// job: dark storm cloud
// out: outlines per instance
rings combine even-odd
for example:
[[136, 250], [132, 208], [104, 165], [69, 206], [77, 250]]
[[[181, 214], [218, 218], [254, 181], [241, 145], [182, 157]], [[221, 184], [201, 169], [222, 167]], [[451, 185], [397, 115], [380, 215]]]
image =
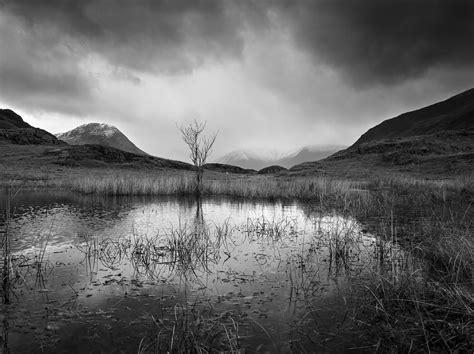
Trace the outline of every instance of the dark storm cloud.
[[324, 62], [342, 73], [349, 82], [358, 87], [366, 87], [375, 84], [395, 84], [424, 75], [429, 69], [447, 67], [472, 67], [474, 60], [474, 0], [405, 0], [391, 1], [369, 0], [350, 1], [336, 0], [322, 0], [320, 1], [288, 1], [273, 5], [280, 18], [287, 21], [295, 39], [302, 50], [309, 52], [317, 62]]
[[100, 92], [94, 91], [103, 73], [93, 72], [98, 60], [110, 66], [107, 74], [118, 80], [128, 79], [137, 85], [141, 82], [132, 71], [172, 75], [188, 73], [204, 64], [212, 64], [216, 61], [239, 57], [243, 47], [241, 32], [245, 19], [240, 8], [227, 1], [140, 0], [136, 1], [116, 0], [51, 0], [47, 1], [27, 0], [0, 0], [0, 98], [14, 104], [28, 105], [33, 108], [53, 109], [55, 100], [59, 112], [77, 114], [81, 111], [80, 102], [90, 105]]
[[[48, 41], [65, 41], [69, 37], [73, 40], [70, 59], [74, 61], [74, 54], [98, 53], [111, 64], [135, 70], [171, 74], [188, 72], [204, 64], [231, 58], [240, 58], [245, 44], [244, 32], [270, 31], [283, 27], [288, 30], [300, 49], [309, 54], [316, 64], [325, 63], [340, 73], [356, 87], [397, 83], [421, 76], [432, 68], [469, 66], [474, 60], [474, 47], [470, 44], [474, 36], [474, 0], [410, 0], [390, 1], [370, 0], [348, 1], [343, 0], [247, 1], [205, 0], [140, 0], [136, 1], [118, 0], [3, 0], [1, 9], [19, 18], [26, 32], [49, 31]], [[49, 45], [44, 38], [35, 38], [36, 46], [41, 49]]]
[[148, 0], [133, 1], [119, 0], [103, 0], [93, 1], [59, 0], [40, 1], [30, 0], [5, 0], [5, 9], [13, 14], [22, 18], [33, 30], [38, 26], [46, 25], [56, 28], [59, 36], [66, 34], [78, 39], [87, 49], [101, 54], [112, 63], [139, 70], [146, 70], [172, 73], [189, 71], [209, 60], [239, 56], [243, 45], [239, 29], [241, 22], [237, 7], [229, 6], [230, 2], [220, 1]]
[[[229, 120], [241, 119], [230, 114], [252, 101], [254, 106], [248, 112], [258, 112], [258, 119], [265, 120], [271, 106], [245, 96], [240, 104], [226, 98], [233, 97], [238, 83], [242, 89], [242, 96], [254, 92], [265, 97], [268, 92], [282, 108], [292, 105], [312, 120], [316, 117], [337, 117], [339, 123], [356, 117], [367, 120], [364, 107], [378, 107], [381, 113], [387, 106], [368, 92], [375, 89], [380, 96], [389, 96], [393, 90], [410, 84], [414, 91], [429, 92], [424, 85], [428, 82], [441, 86], [437, 92], [454, 93], [467, 85], [451, 78], [453, 73], [465, 81], [474, 70], [474, 47], [471, 43], [474, 36], [474, 1], [448, 0], [405, 0], [393, 1], [371, 0], [273, 0], [215, 0], [0, 0], [0, 101], [24, 108], [80, 115], [91, 114], [117, 116], [113, 109], [123, 102], [127, 109], [138, 101], [149, 110], [152, 118], [155, 101], [136, 100], [140, 97], [154, 97], [156, 88], [162, 88], [161, 98], [169, 94], [171, 98], [158, 101], [164, 116], [172, 116], [184, 106], [191, 105], [189, 111], [198, 110], [213, 100], [204, 96], [217, 85], [228, 87], [221, 98], [221, 110], [229, 106]], [[208, 75], [199, 92], [195, 92], [196, 79]], [[395, 106], [402, 106], [407, 97], [400, 95], [394, 98]], [[283, 121], [292, 114], [282, 115], [274, 118]], [[182, 87], [171, 95], [169, 87]], [[339, 105], [340, 97], [344, 97], [349, 103]]]
[[33, 31], [23, 28], [21, 22], [11, 16], [0, 13], [0, 98], [7, 101], [16, 106], [28, 106], [37, 109], [43, 109], [55, 107], [54, 111], [69, 112], [78, 112], [79, 101], [86, 101], [90, 100], [95, 81], [93, 77], [84, 72], [79, 65], [80, 54], [73, 50], [63, 41], [58, 40], [56, 31], [51, 31], [44, 28], [37, 28]]

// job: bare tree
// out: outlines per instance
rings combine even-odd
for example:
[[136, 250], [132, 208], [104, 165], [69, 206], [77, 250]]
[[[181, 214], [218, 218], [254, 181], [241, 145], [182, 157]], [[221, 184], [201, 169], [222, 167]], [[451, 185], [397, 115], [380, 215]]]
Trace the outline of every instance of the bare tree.
[[210, 153], [217, 136], [218, 132], [216, 132], [209, 137], [202, 135], [206, 127], [206, 123], [199, 122], [195, 119], [192, 123], [185, 125], [177, 126], [182, 135], [183, 140], [189, 148], [190, 154], [189, 156], [196, 169], [196, 194], [200, 195], [202, 191], [203, 167]]

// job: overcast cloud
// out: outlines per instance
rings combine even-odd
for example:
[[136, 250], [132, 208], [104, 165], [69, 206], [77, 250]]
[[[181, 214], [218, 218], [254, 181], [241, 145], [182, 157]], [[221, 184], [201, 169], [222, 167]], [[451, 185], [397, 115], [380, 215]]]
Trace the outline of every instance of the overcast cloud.
[[81, 1], [71, 0], [0, 0], [0, 105], [17, 111], [31, 124], [55, 133], [69, 130], [80, 124], [95, 121], [114, 124], [144, 150], [157, 156], [185, 159], [186, 153], [174, 124], [197, 118], [208, 121], [209, 130], [220, 130], [214, 155], [218, 157], [232, 150], [246, 148], [285, 151], [312, 144], [351, 144], [369, 127], [393, 116], [446, 98], [473, 86], [474, 70], [474, 2], [456, 0], [266, 1], [96, 0]]

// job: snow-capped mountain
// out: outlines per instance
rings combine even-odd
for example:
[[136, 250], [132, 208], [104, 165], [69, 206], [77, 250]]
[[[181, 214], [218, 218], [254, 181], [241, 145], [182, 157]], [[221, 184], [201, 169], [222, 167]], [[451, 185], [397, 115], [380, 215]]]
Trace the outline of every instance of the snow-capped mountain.
[[141, 150], [130, 141], [120, 130], [113, 126], [103, 123], [88, 123], [80, 126], [74, 129], [64, 133], [56, 134], [57, 138], [70, 144], [73, 145], [96, 144], [115, 148], [124, 151], [140, 155], [148, 155]]
[[304, 147], [295, 151], [284, 154], [280, 154], [272, 151], [257, 151], [259, 152], [242, 150], [233, 151], [219, 158], [216, 162], [226, 164], [242, 167], [242, 168], [259, 170], [265, 167], [273, 165], [279, 165], [288, 168], [301, 163], [309, 161], [316, 161], [327, 157], [344, 148], [346, 146], [334, 145], [315, 145]]

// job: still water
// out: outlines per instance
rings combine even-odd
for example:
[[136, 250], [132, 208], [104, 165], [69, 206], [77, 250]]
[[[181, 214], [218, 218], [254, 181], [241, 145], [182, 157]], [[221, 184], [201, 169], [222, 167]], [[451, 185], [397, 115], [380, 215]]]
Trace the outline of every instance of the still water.
[[8, 229], [12, 252], [10, 304], [2, 307], [2, 343], [4, 352], [135, 352], [176, 350], [187, 335], [177, 331], [192, 333], [191, 337], [206, 350], [210, 332], [225, 334], [222, 340], [233, 344], [222, 348], [264, 352], [315, 351], [360, 351], [364, 345], [350, 330], [354, 304], [351, 285], [376, 272], [394, 271], [395, 258], [406, 259], [397, 247], [389, 247], [390, 269], [385, 269], [387, 256], [381, 253], [380, 241], [364, 231], [356, 219], [333, 211], [320, 211], [317, 205], [215, 198], [149, 197], [96, 197], [63, 192], [20, 192], [11, 201], [11, 218]]

